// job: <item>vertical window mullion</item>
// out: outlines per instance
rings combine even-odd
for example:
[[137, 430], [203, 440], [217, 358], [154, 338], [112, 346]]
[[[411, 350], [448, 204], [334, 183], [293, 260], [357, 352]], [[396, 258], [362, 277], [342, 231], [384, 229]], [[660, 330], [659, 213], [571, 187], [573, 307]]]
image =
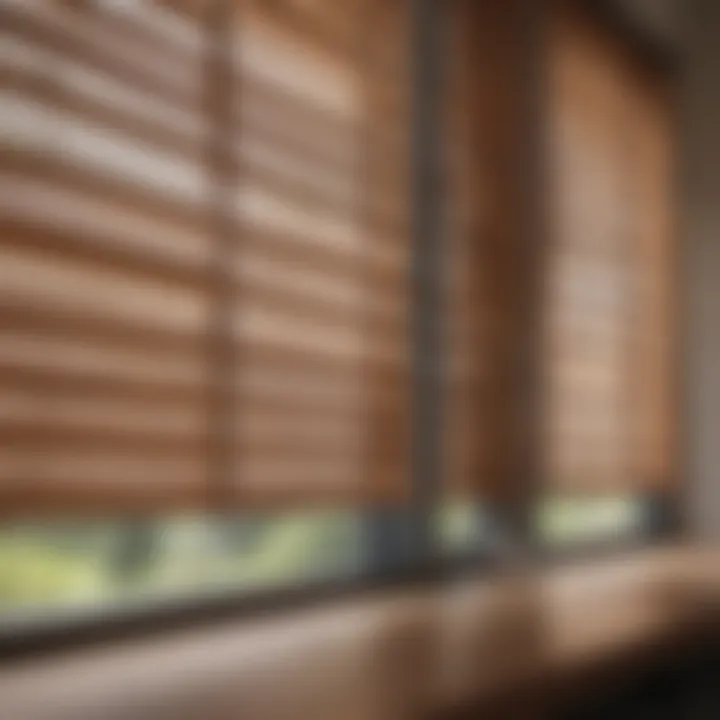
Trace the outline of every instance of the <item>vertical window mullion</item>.
[[411, 62], [412, 94], [411, 117], [412, 231], [413, 235], [411, 265], [412, 311], [411, 331], [412, 363], [412, 431], [411, 454], [412, 500], [412, 538], [418, 566], [428, 569], [434, 565], [435, 547], [433, 530], [441, 483], [443, 426], [442, 409], [442, 349], [442, 175], [441, 171], [442, 153], [441, 140], [443, 3], [432, 0], [412, 0], [411, 17]]

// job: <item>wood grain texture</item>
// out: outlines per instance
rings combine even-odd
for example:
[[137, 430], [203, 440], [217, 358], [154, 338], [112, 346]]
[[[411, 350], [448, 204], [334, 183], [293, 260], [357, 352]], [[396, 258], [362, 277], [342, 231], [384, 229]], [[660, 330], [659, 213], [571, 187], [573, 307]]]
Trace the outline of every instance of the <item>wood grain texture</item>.
[[[409, 128], [406, 7], [403, 2], [292, 3], [256, 1], [236, 3], [226, 22], [212, 24], [217, 2], [157, 3], [111, 7], [95, 3], [2, 4], [0, 198], [0, 380], [3, 397], [0, 418], [0, 514], [42, 514], [46, 510], [149, 511], [195, 503], [212, 509], [396, 502], [407, 497], [408, 387]], [[176, 483], [178, 502], [168, 501]]]
[[525, 472], [521, 425], [534, 415], [525, 395], [530, 364], [525, 365], [526, 343], [534, 328], [534, 314], [526, 311], [531, 290], [526, 281], [531, 258], [526, 246], [527, 236], [528, 105], [530, 85], [526, 77], [528, 49], [525, 43], [529, 29], [522, 0], [506, 2], [459, 2], [451, 4], [447, 70], [448, 80], [446, 153], [448, 194], [446, 199], [448, 272], [447, 325], [447, 374], [449, 430], [449, 493], [483, 497], [500, 502], [517, 500]]
[[552, 26], [548, 87], [550, 216], [552, 244], [547, 282], [548, 314], [546, 377], [548, 404], [546, 435], [549, 485], [557, 492], [601, 494], [662, 492], [674, 476], [674, 345], [675, 297], [673, 289], [673, 133], [667, 83], [606, 28], [594, 22], [569, 3], [558, 3]]

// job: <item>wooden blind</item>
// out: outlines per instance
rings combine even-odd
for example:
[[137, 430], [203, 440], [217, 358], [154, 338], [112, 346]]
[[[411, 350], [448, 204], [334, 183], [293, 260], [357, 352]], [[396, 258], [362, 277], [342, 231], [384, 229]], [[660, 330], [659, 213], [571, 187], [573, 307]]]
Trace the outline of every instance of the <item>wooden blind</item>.
[[450, 29], [444, 58], [446, 121], [444, 137], [446, 292], [446, 486], [451, 494], [468, 493], [510, 506], [522, 506], [538, 491], [605, 494], [661, 491], [673, 477], [675, 450], [673, 170], [671, 112], [667, 78], [602, 21], [573, 0], [536, 5], [530, 0], [455, 1], [446, 5]]
[[[242, 508], [306, 504], [399, 502], [407, 497], [410, 433], [410, 0], [245, 0], [235, 3], [3, 2], [0, 12], [0, 512], [151, 510], [171, 506]], [[562, 3], [555, 4], [542, 60], [547, 69], [541, 112], [547, 159], [543, 194], [550, 223], [542, 265], [528, 230], [528, 69], [522, 0], [483, 3], [455, 0], [446, 7], [443, 159], [444, 269], [445, 479], [450, 490], [505, 499], [526, 491], [528, 426], [543, 435], [542, 470], [552, 490], [598, 492], [666, 487], [674, 464], [672, 154], [669, 102], [665, 85], [616, 39]], [[536, 313], [529, 307], [531, 271], [544, 274], [544, 305]], [[544, 404], [528, 408], [527, 380], [541, 366]], [[544, 345], [537, 358], [527, 338], [539, 317]]]
[[444, 247], [442, 272], [444, 284], [442, 317], [444, 326], [443, 383], [445, 401], [443, 406], [444, 450], [444, 494], [452, 496], [475, 494], [481, 486], [477, 443], [482, 433], [478, 427], [478, 375], [475, 304], [477, 285], [474, 281], [477, 245], [474, 203], [477, 188], [475, 142], [472, 123], [474, 110], [472, 36], [471, 24], [474, 14], [469, 2], [456, 0], [445, 5], [446, 19], [443, 47], [446, 51], [442, 58], [442, 90], [441, 151], [448, 191], [442, 197], [443, 207]]
[[[319, 2], [288, 14], [297, 3], [268, 3], [260, 1], [243, 5], [239, 59], [242, 120], [238, 138], [245, 153], [239, 210], [242, 233], [236, 264], [241, 275], [234, 319], [238, 358], [236, 379], [242, 391], [236, 414], [237, 437], [236, 480], [245, 503], [380, 500], [401, 497], [408, 487], [404, 436], [408, 412], [408, 262], [409, 258], [408, 163], [409, 94], [405, 64], [407, 21], [402, 3]], [[292, 147], [280, 136], [262, 136], [273, 122], [281, 132], [296, 134], [298, 146]]]
[[642, 67], [636, 67], [630, 108], [631, 136], [628, 149], [627, 160], [633, 183], [630, 193], [630, 223], [635, 240], [631, 262], [637, 277], [633, 307], [632, 356], [630, 401], [633, 413], [632, 417], [633, 477], [637, 487], [650, 492], [670, 488], [677, 482], [677, 382], [678, 372], [676, 348], [679, 340], [677, 332], [679, 256], [674, 238], [675, 223], [674, 198], [675, 157], [672, 139], [675, 133], [670, 88], [658, 74]]
[[208, 178], [204, 166], [207, 129], [203, 97], [203, 36], [199, 24], [150, 6], [133, 5], [128, 11], [84, 10], [57, 3], [4, 3], [0, 9], [2, 31], [2, 163], [0, 258], [2, 442], [0, 493], [4, 507], [37, 510], [59, 506], [75, 510], [100, 501], [108, 507], [203, 498], [206, 468], [203, 438], [207, 430], [206, 393], [207, 383], [206, 330], [213, 289], [208, 272], [213, 243], [208, 233]]
[[672, 188], [670, 106], [661, 100], [660, 82], [614, 37], [579, 14], [563, 8], [553, 19], [550, 33], [548, 84], [550, 242], [547, 283], [546, 384], [549, 416], [546, 431], [546, 470], [549, 486], [560, 491], [602, 493], [662, 490], [672, 473], [672, 272]]
[[364, 368], [363, 390], [368, 412], [368, 439], [365, 462], [366, 490], [377, 501], [383, 503], [407, 497], [410, 486], [411, 399], [411, 290], [410, 279], [412, 190], [410, 137], [412, 92], [411, 43], [411, 0], [357, 0], [364, 9], [364, 34], [360, 49], [364, 71], [363, 83], [366, 111], [362, 122], [360, 147], [361, 217], [365, 247], [359, 260], [367, 300], [362, 351]]
[[1, 135], [0, 160], [0, 505], [3, 512], [42, 512], [47, 509], [143, 510], [174, 505], [255, 506], [398, 499], [407, 493], [407, 283], [408, 249], [406, 25], [404, 3], [256, 1], [236, 4], [230, 30], [208, 20], [212, 4], [3, 2], [0, 6]]
[[523, 15], [524, 0], [496, 0], [479, 3], [469, 0], [447, 2], [449, 33], [445, 63], [447, 119], [444, 143], [447, 192], [444, 196], [447, 293], [444, 315], [447, 319], [446, 364], [447, 421], [447, 480], [448, 493], [502, 502], [515, 500], [523, 484], [519, 482], [522, 426], [529, 409], [525, 400], [525, 347], [530, 319], [525, 307], [529, 289], [523, 277], [533, 261], [524, 250], [526, 212], [525, 185], [528, 168], [527, 116], [529, 82], [526, 76], [526, 19]]

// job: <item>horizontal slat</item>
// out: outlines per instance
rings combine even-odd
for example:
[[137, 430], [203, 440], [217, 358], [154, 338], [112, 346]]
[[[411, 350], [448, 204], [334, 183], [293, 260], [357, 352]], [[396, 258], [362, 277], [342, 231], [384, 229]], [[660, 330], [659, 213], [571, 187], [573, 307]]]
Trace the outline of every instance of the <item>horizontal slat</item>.
[[[114, 455], [103, 448], [79, 454], [75, 449], [54, 448], [45, 452], [19, 455], [15, 449], [0, 450], [0, 493], [4, 513], [6, 502], [12, 504], [13, 496], [21, 495], [34, 500], [34, 508], [41, 515], [53, 496], [60, 498], [64, 493], [76, 500], [81, 488], [86, 497], [75, 505], [79, 511], [88, 504], [104, 505], [106, 513], [110, 508], [121, 512], [126, 498], [145, 497], [145, 503], [157, 494], [160, 488], [165, 496], [172, 488], [181, 495], [189, 492], [201, 497], [206, 479], [203, 457], [173, 452], [166, 456], [119, 453]], [[31, 504], [25, 510], [33, 510]]]
[[[164, 411], [186, 413], [188, 408], [197, 407], [207, 400], [209, 376], [200, 374], [195, 382], [182, 382], [171, 377], [139, 378], [121, 369], [102, 368], [92, 371], [43, 362], [42, 357], [36, 366], [21, 363], [0, 362], [0, 390], [5, 396], [0, 408], [12, 407], [7, 399], [13, 395], [23, 395], [41, 415], [45, 403], [62, 407], [66, 404], [103, 403], [109, 406], [116, 402], [139, 408], [146, 406]], [[301, 425], [304, 420], [335, 418], [346, 421], [367, 406], [368, 391], [380, 389], [383, 403], [391, 409], [395, 402], [392, 393], [401, 384], [403, 376], [368, 379], [362, 367], [350, 368], [341, 373], [341, 367], [332, 374], [323, 371], [290, 373], [266, 368], [248, 368], [241, 366], [237, 373], [237, 387], [233, 394], [243, 415], [260, 416], [268, 415], [289, 418]], [[11, 410], [1, 410], [7, 415]]]
[[154, 195], [139, 185], [110, 174], [101, 172], [96, 168], [87, 168], [75, 162], [71, 162], [59, 155], [49, 155], [39, 150], [29, 150], [21, 149], [17, 147], [4, 147], [0, 149], [0, 164], [6, 172], [20, 174], [28, 178], [39, 177], [45, 182], [87, 193], [89, 197], [101, 199], [126, 207], [129, 212], [141, 212], [159, 220], [181, 224], [186, 224], [193, 228], [203, 229], [207, 227], [208, 210], [201, 205], [195, 205], [175, 199], [167, 195]]
[[[78, 217], [78, 223], [68, 222], [64, 226], [43, 221], [41, 210], [34, 220], [4, 217], [5, 209], [0, 198], [0, 255], [9, 259], [22, 257], [16, 249], [19, 245], [29, 262], [35, 261], [37, 267], [55, 261], [61, 262], [70, 273], [81, 274], [85, 268], [88, 274], [95, 272], [101, 277], [110, 275], [119, 280], [123, 277], [134, 277], [154, 286], [158, 292], [180, 287], [187, 289], [189, 294], [198, 296], [210, 289], [212, 275], [208, 265], [181, 260], [179, 253], [174, 257], [153, 250], [149, 243], [142, 243], [136, 240], [130, 245], [122, 236], [122, 227], [119, 235], [113, 235], [112, 225], [108, 223], [102, 228], [82, 227], [80, 223], [84, 220], [87, 227], [89, 217]], [[42, 200], [42, 195], [38, 194], [37, 200]], [[183, 241], [178, 235], [178, 243]], [[209, 248], [204, 251], [209, 255]]]
[[291, 41], [305, 52], [316, 53], [320, 62], [354, 62], [357, 51], [354, 44], [361, 38], [358, 28], [361, 18], [362, 8], [354, 4], [344, 4], [342, 10], [313, 7], [301, 7], [295, 3], [284, 0], [268, 3], [255, 1], [246, 6], [249, 11], [243, 18], [248, 25], [258, 24], [265, 20], [270, 20], [276, 30], [284, 36], [286, 42]]
[[282, 503], [287, 496], [296, 497], [306, 504], [310, 496], [321, 497], [328, 495], [331, 499], [334, 495], [352, 492], [361, 497], [367, 490], [367, 477], [362, 466], [362, 454], [358, 452], [355, 456], [350, 455], [325, 462], [316, 462], [294, 458], [272, 461], [264, 460], [251, 462], [239, 457], [237, 463], [237, 475], [238, 491], [243, 495], [256, 496], [255, 502], [262, 502], [263, 497], [272, 498], [277, 495]]
[[24, 450], [32, 453], [45, 455], [59, 449], [69, 453], [74, 452], [80, 457], [84, 456], [91, 447], [94, 453], [112, 453], [127, 452], [130, 457], [138, 460], [146, 455], [166, 456], [176, 459], [194, 455], [198, 457], [203, 456], [207, 446], [207, 431], [203, 434], [194, 432], [172, 434], [166, 431], [152, 433], [143, 428], [121, 429], [105, 428], [89, 424], [78, 427], [68, 423], [60, 424], [51, 420], [29, 422], [24, 424], [16, 420], [11, 423], [0, 423], [0, 431], [3, 446], [10, 447], [19, 452]]
[[63, 366], [57, 367], [45, 362], [40, 358], [37, 367], [25, 363], [13, 364], [4, 360], [0, 362], [0, 387], [41, 397], [49, 401], [78, 398], [101, 398], [109, 401], [116, 400], [137, 401], [167, 407], [183, 407], [204, 401], [207, 390], [201, 374], [195, 384], [175, 381], [171, 378], [136, 378], [131, 375], [112, 372], [110, 368], [102, 367], [94, 371]]
[[168, 403], [155, 398], [89, 393], [81, 387], [72, 395], [58, 392], [56, 388], [54, 393], [43, 392], [40, 386], [9, 387], [3, 382], [7, 379], [0, 374], [0, 387], [4, 388], [0, 402], [0, 419], [5, 422], [16, 420], [21, 424], [40, 422], [48, 426], [55, 424], [63, 428], [76, 429], [85, 427], [101, 430], [140, 432], [147, 430], [150, 434], [166, 434], [170, 436], [186, 434], [190, 436], [205, 433], [207, 421], [204, 397], [198, 393], [195, 398], [181, 402], [176, 396]]
[[[91, 467], [83, 473], [71, 469], [61, 476], [48, 477], [24, 474], [21, 478], [15, 475], [11, 481], [0, 469], [0, 509], [4, 517], [31, 517], [35, 520], [42, 519], [104, 517], [120, 517], [195, 512], [201, 507], [208, 507], [214, 499], [207, 492], [208, 484], [205, 476], [188, 474], [182, 477], [175, 472], [160, 473], [151, 467], [131, 475], [121, 469], [111, 475], [104, 475]], [[127, 482], [128, 476], [133, 480], [133, 485]]]

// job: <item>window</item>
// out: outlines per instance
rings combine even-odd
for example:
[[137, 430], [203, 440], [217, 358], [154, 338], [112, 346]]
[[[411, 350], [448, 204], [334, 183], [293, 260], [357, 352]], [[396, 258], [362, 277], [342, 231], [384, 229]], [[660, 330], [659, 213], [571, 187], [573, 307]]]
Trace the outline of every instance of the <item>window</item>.
[[485, 536], [487, 532], [486, 521], [483, 510], [476, 503], [456, 501], [445, 505], [440, 510], [437, 524], [438, 542], [447, 554], [467, 554], [478, 553], [486, 543]]
[[[4, 317], [0, 363], [0, 615], [221, 594], [247, 595], [295, 586], [411, 572], [529, 550], [531, 524], [543, 544], [556, 548], [647, 532], [647, 499], [670, 494], [675, 479], [672, 175], [671, 122], [666, 82], [580, 12], [554, 9], [543, 63], [528, 53], [526, 18], [504, 2], [405, 0], [366, 2], [251, 0], [241, 3], [3, 3], [0, 106], [0, 314]], [[528, 79], [541, 67], [548, 95], [540, 99]]]
[[52, 610], [72, 610], [179, 597], [205, 596], [230, 591], [239, 595], [359, 575], [367, 563], [361, 520], [348, 512], [299, 512], [272, 516], [185, 517], [165, 518], [150, 517], [123, 521], [65, 521], [5, 524], [0, 530], [0, 615], [4, 619]]
[[615, 542], [623, 544], [642, 537], [647, 529], [647, 517], [642, 500], [620, 496], [616, 498], [583, 499], [577, 500], [559, 498], [546, 500], [541, 506], [537, 521], [537, 531], [544, 545], [552, 549], [560, 549], [572, 546], [583, 546]]

